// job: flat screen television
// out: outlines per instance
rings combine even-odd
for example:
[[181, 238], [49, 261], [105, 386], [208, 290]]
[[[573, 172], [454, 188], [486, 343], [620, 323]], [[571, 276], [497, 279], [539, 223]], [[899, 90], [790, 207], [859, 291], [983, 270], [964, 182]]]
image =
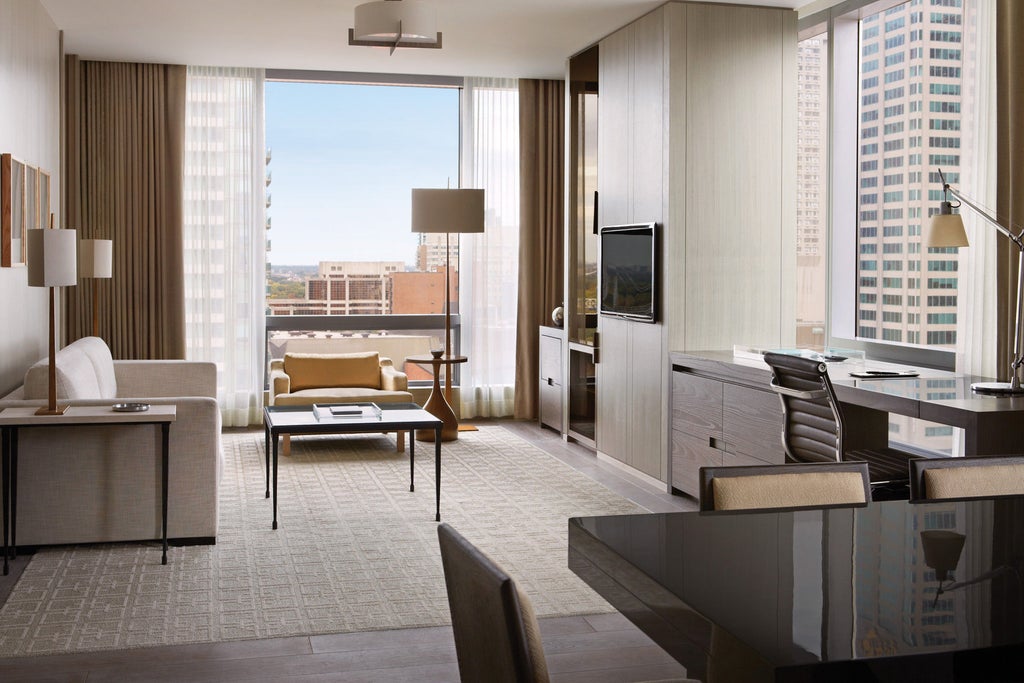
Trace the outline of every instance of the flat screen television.
[[656, 322], [657, 258], [656, 223], [643, 223], [626, 225], [604, 226], [600, 232], [599, 271], [599, 312], [604, 315], [651, 323]]

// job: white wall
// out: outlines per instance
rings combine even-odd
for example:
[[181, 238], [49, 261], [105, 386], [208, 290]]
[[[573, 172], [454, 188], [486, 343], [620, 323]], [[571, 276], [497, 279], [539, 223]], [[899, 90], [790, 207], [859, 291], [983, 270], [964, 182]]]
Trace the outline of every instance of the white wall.
[[[59, 34], [56, 26], [37, 0], [0, 0], [0, 152], [12, 154], [24, 162], [51, 172], [52, 211], [57, 214], [57, 226], [63, 227], [59, 216], [60, 178], [59, 130]], [[47, 354], [48, 321], [48, 298], [45, 288], [28, 288], [26, 267], [0, 268], [0, 396], [19, 385], [28, 366]]]

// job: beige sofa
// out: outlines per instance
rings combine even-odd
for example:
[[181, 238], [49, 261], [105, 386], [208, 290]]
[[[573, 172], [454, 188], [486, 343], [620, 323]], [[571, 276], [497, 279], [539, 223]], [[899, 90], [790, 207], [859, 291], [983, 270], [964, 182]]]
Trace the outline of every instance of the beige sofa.
[[[363, 402], [386, 403], [404, 403], [414, 401], [408, 389], [407, 375], [395, 369], [390, 358], [381, 358], [377, 352], [357, 352], [332, 354], [286, 353], [283, 359], [271, 360], [271, 389], [268, 401], [270, 405], [311, 405], [315, 403], [350, 403]], [[398, 432], [396, 440], [398, 451], [404, 451], [404, 432]], [[290, 438], [286, 435], [283, 440], [284, 455], [290, 453]]]
[[[38, 429], [21, 428], [18, 434], [17, 544], [36, 545], [144, 540], [161, 538], [160, 432], [153, 425], [92, 427], [82, 426]], [[221, 469], [221, 419], [216, 397], [216, 367], [214, 363], [182, 361], [114, 361], [103, 339], [87, 336], [56, 352], [57, 390], [61, 405], [108, 405], [121, 401], [176, 405], [176, 420], [170, 427], [168, 538], [195, 542], [215, 542], [218, 520], [218, 487]], [[24, 384], [0, 400], [0, 407], [46, 405], [49, 359], [44, 359], [27, 370]]]

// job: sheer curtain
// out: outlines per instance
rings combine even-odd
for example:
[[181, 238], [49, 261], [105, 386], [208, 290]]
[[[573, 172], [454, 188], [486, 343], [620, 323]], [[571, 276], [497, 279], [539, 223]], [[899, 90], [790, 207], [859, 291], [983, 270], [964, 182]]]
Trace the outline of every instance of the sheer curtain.
[[[960, 183], [951, 183], [994, 216], [997, 202], [996, 87], [995, 19], [996, 9], [993, 0], [975, 0], [976, 25], [964, 25], [965, 87], [962, 104], [963, 162]], [[958, 304], [957, 369], [961, 372], [993, 377], [1002, 369], [998, 364], [995, 333], [997, 329], [996, 253], [998, 242], [1005, 238], [971, 209], [965, 207], [960, 210], [971, 246], [960, 250], [960, 260]], [[965, 10], [965, 19], [972, 15]]]
[[224, 426], [244, 426], [261, 421], [265, 346], [265, 211], [264, 72], [256, 69], [189, 67], [187, 77], [184, 194], [185, 223], [184, 245], [186, 336], [187, 359], [215, 361], [218, 368], [218, 398]]
[[462, 350], [469, 360], [463, 367], [461, 378], [461, 418], [511, 416], [514, 410], [519, 224], [519, 147], [518, 84], [515, 79], [490, 79], [466, 78], [462, 99], [462, 136], [461, 187], [485, 189], [485, 229], [483, 233], [463, 235], [460, 250], [459, 308], [462, 326]]

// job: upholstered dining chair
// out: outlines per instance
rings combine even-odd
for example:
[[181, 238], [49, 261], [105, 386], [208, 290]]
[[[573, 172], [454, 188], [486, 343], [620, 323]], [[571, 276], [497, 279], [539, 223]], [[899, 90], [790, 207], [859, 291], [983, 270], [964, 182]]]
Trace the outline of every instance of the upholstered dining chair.
[[913, 460], [910, 464], [910, 496], [912, 501], [978, 498], [1024, 495], [1024, 455], [1004, 455], [1000, 456], [982, 456], [924, 459]]
[[701, 511], [748, 510], [790, 508], [826, 508], [860, 506], [870, 502], [869, 467], [865, 462], [795, 463], [782, 465], [703, 467], [699, 469], [699, 503]]
[[[772, 370], [773, 376], [771, 387], [781, 398], [784, 416], [783, 443], [788, 463], [862, 461], [868, 463], [871, 484], [888, 486], [890, 490], [903, 490], [902, 498], [906, 499], [905, 487], [909, 477], [908, 462], [918, 456], [900, 450], [887, 447], [872, 449], [847, 450], [844, 440], [846, 428], [841, 406], [828, 375], [827, 364], [818, 360], [769, 352], [764, 355], [764, 360]], [[876, 493], [882, 489], [876, 486]]]

